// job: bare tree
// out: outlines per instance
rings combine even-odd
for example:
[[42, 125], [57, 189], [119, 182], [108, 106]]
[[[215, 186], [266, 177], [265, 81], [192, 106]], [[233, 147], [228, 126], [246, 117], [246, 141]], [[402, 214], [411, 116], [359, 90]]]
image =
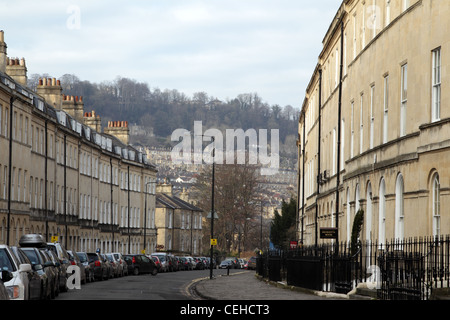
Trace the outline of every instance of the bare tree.
[[[250, 226], [250, 221], [257, 216], [260, 211], [258, 196], [258, 169], [256, 166], [247, 164], [225, 164], [221, 165], [215, 165], [214, 188], [214, 207], [219, 219], [214, 222], [214, 237], [218, 239], [218, 249], [227, 252], [237, 251], [239, 244], [239, 234], [242, 233], [241, 242], [241, 248], [245, 247], [246, 239]], [[205, 168], [197, 180], [196, 193], [198, 204], [205, 212], [211, 212], [212, 178], [212, 168]], [[209, 247], [210, 232], [210, 228], [206, 227], [204, 229], [204, 247]], [[211, 221], [207, 221], [209, 227]]]

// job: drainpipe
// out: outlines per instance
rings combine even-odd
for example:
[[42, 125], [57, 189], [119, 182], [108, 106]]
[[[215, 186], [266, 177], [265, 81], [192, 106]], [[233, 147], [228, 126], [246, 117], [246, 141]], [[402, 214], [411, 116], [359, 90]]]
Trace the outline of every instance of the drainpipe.
[[112, 159], [110, 156], [110, 188], [111, 202], [110, 206], [111, 214], [111, 224], [112, 240], [111, 249], [112, 247], [112, 252], [114, 252], [114, 225], [113, 200], [113, 168]]
[[303, 111], [303, 131], [302, 152], [302, 160], [303, 158], [302, 169], [303, 173], [302, 174], [302, 221], [301, 226], [302, 224], [302, 231], [301, 229], [302, 235], [302, 241], [303, 243], [304, 217], [305, 197], [305, 145], [306, 141], [305, 137], [306, 133], [306, 121], [305, 114]]
[[46, 241], [48, 242], [49, 237], [48, 230], [48, 211], [47, 198], [48, 196], [47, 191], [48, 165], [48, 131], [47, 133], [48, 127], [48, 123], [46, 119], [45, 124], [45, 169], [44, 167], [45, 173], [45, 179], [44, 183], [45, 189], [44, 191], [45, 207], [46, 216], [45, 227]]
[[13, 102], [14, 102], [16, 98], [12, 96], [11, 95], [10, 102], [10, 117], [9, 124], [10, 128], [9, 133], [9, 165], [8, 172], [9, 170], [8, 185], [8, 209], [7, 230], [7, 245], [9, 245], [10, 235], [10, 230], [11, 208], [11, 196], [12, 174], [12, 145], [13, 123]]
[[317, 180], [317, 190], [315, 214], [315, 244], [317, 247], [318, 243], [318, 199], [320, 192], [320, 186], [321, 180], [320, 182], [321, 162], [321, 119], [322, 97], [322, 69], [319, 69], [319, 91], [318, 114], [318, 146], [317, 144], [318, 150], [318, 156], [317, 173], [318, 171]]
[[65, 248], [68, 248], [67, 243], [68, 239], [68, 235], [67, 216], [67, 167], [67, 153], [66, 134], [64, 134], [64, 214], [65, 234]]
[[129, 175], [130, 169], [128, 165], [127, 169], [127, 173], [128, 177], [127, 186], [128, 208], [128, 253], [131, 253], [131, 244], [130, 225], [130, 173]]
[[344, 46], [343, 48], [344, 28], [344, 23], [341, 17], [341, 45], [340, 68], [339, 90], [338, 111], [338, 126], [337, 149], [337, 169], [336, 192], [336, 227], [338, 231], [336, 237], [336, 245], [339, 241], [339, 195], [340, 175], [340, 171], [341, 171], [340, 167], [341, 133], [341, 119], [342, 97], [342, 89], [343, 67], [343, 54]]

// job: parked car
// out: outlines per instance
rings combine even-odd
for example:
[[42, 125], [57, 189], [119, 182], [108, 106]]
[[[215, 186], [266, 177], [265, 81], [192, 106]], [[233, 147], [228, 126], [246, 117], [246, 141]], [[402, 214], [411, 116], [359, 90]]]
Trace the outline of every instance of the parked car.
[[162, 268], [160, 260], [157, 256], [149, 256], [149, 258], [150, 258], [155, 262], [158, 272], [161, 272], [161, 268]]
[[76, 252], [76, 253], [84, 267], [86, 281], [88, 282], [92, 282], [95, 281], [94, 270], [94, 262], [90, 262], [89, 259], [89, 258], [86, 252]]
[[8, 292], [4, 284], [4, 282], [6, 282], [10, 281], [14, 277], [12, 273], [10, 271], [4, 270], [0, 272], [0, 300], [10, 300]]
[[87, 254], [89, 258], [89, 262], [92, 262], [94, 266], [94, 275], [95, 279], [100, 280], [106, 280], [109, 278], [108, 269], [107, 265], [104, 263], [103, 259], [99, 254], [94, 252], [95, 253], [88, 252]]
[[247, 262], [243, 259], [238, 259], [239, 263], [239, 268], [242, 269], [243, 269], [246, 263]]
[[54, 255], [52, 251], [48, 249], [38, 249], [43, 257], [44, 261], [44, 268], [47, 269], [51, 269], [52, 271], [55, 275], [55, 280], [53, 283], [53, 289], [52, 293], [51, 298], [54, 298], [59, 295], [59, 294], [61, 290], [60, 282], [61, 284], [61, 279], [62, 277], [65, 281], [65, 275], [62, 267], [58, 260], [58, 258]]
[[136, 275], [144, 273], [149, 273], [152, 275], [156, 275], [158, 272], [157, 267], [154, 261], [143, 254], [130, 254], [128, 255], [124, 255], [124, 258], [128, 265], [129, 271], [131, 274]]
[[192, 259], [195, 261], [195, 269], [198, 270], [204, 270], [205, 268], [205, 266], [203, 262], [200, 258], [196, 257]]
[[159, 258], [161, 265], [161, 272], [166, 272], [170, 271], [169, 265], [169, 261], [167, 257], [167, 253], [155, 252], [157, 253], [152, 253], [151, 256], [156, 256]]
[[186, 257], [181, 257], [180, 256], [181, 270], [192, 270], [192, 266], [188, 258]]
[[20, 264], [11, 250], [9, 246], [5, 245], [0, 245], [0, 270], [5, 271], [11, 271], [12, 277], [9, 281], [5, 281], [4, 284], [9, 295], [10, 299], [25, 300], [29, 299], [28, 290], [29, 283], [28, 280], [28, 272], [31, 271], [31, 264]]
[[[41, 274], [37, 271], [32, 268], [28, 273], [28, 277], [29, 287], [28, 291], [30, 300], [36, 300], [43, 299], [43, 294], [45, 286], [44, 283], [45, 278], [43, 277], [43, 273]], [[22, 249], [16, 246], [12, 246], [10, 247], [20, 264], [30, 264], [31, 267], [33, 265]]]
[[247, 263], [247, 269], [249, 270], [253, 270], [251, 269], [255, 270], [256, 268], [256, 257], [254, 256], [252, 257], [251, 257]]
[[239, 258], [233, 257], [227, 257], [226, 260], [231, 260], [232, 262], [232, 267], [230, 268], [235, 269], [239, 269], [240, 267], [240, 263], [238, 259]]
[[200, 258], [202, 261], [204, 265], [204, 266], [206, 269], [209, 268], [209, 260], [205, 257], [200, 257]]
[[60, 243], [56, 242], [57, 243], [47, 243], [47, 247], [55, 253], [61, 265], [61, 275], [59, 284], [61, 292], [65, 292], [68, 290], [67, 283], [67, 268], [71, 265], [70, 263], [69, 256], [65, 249], [64, 248]]
[[224, 260], [220, 263], [219, 268], [220, 269], [224, 269], [231, 268], [229, 269], [233, 268], [234, 264], [233, 266], [233, 261], [231, 259], [227, 259], [225, 260]]
[[105, 254], [99, 254], [103, 262], [106, 267], [107, 271], [107, 277], [108, 279], [113, 278], [114, 274], [113, 266], [109, 260], [106, 256]]
[[[215, 258], [212, 260], [213, 262], [213, 269], [216, 269], [217, 267], [216, 259]], [[210, 268], [211, 264], [211, 259], [210, 257], [207, 257], [208, 263], [208, 268]]]
[[112, 253], [119, 264], [119, 269], [122, 277], [123, 276], [128, 275], [128, 267], [124, 259], [122, 254], [117, 252], [113, 252], [115, 253]]
[[51, 268], [49, 268], [49, 263], [46, 263], [45, 259], [39, 249], [34, 247], [21, 247], [22, 251], [24, 252], [31, 262], [33, 270], [37, 271], [41, 276], [43, 280], [43, 286], [41, 296], [42, 299], [49, 299], [56, 296], [57, 290], [59, 287], [56, 281], [56, 275], [55, 271]]
[[19, 243], [21, 247], [34, 247], [42, 249], [45, 248], [53, 251], [59, 261], [58, 267], [61, 275], [59, 278], [59, 291], [64, 292], [68, 290], [67, 283], [67, 268], [70, 264], [67, 252], [65, 250], [60, 243], [46, 243], [44, 238], [39, 234], [27, 234], [20, 237]]
[[170, 264], [172, 267], [172, 271], [179, 271], [179, 262], [176, 256], [172, 255], [169, 255], [169, 258]]
[[80, 282], [81, 284], [85, 284], [87, 282], [87, 278], [84, 264], [81, 261], [81, 260], [76, 252], [69, 250], [67, 250], [67, 252], [69, 256], [69, 260], [71, 264], [71, 265], [75, 265], [79, 267], [80, 269]]
[[189, 262], [191, 266], [191, 270], [194, 270], [196, 267], [196, 263], [193, 258], [194, 257], [188, 256], [186, 257]]
[[166, 257], [167, 257], [169, 267], [168, 265], [168, 267], [170, 272], [174, 272], [177, 271], [177, 267], [176, 262], [173, 255], [168, 254]]
[[121, 272], [119, 269], [119, 264], [117, 260], [115, 259], [114, 255], [110, 253], [106, 253], [105, 256], [108, 260], [110, 264], [111, 268], [111, 277], [120, 277], [118, 276], [122, 273]]

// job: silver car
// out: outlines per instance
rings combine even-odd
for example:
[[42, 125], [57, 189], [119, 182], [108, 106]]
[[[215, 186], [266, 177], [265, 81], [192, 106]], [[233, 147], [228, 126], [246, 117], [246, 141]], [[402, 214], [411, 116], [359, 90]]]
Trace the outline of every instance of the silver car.
[[9, 281], [5, 281], [4, 284], [11, 300], [29, 300], [29, 290], [28, 286], [29, 286], [28, 274], [31, 270], [31, 264], [20, 264], [8, 245], [0, 245], [0, 270], [5, 271], [10, 271], [13, 277]]
[[61, 271], [62, 275], [60, 278], [59, 287], [60, 285], [60, 291], [65, 293], [68, 289], [67, 284], [67, 269], [71, 264], [69, 259], [69, 255], [60, 243], [56, 242], [57, 243], [47, 243], [47, 248], [51, 250], [55, 253], [58, 258], [61, 265]]
[[46, 261], [46, 259], [38, 248], [30, 247], [23, 247], [21, 248], [31, 262], [33, 269], [41, 275], [43, 279], [43, 286], [42, 299], [49, 299], [53, 297], [56, 297], [57, 293], [58, 286], [56, 282], [56, 274], [54, 269], [50, 263]]
[[122, 254], [117, 252], [114, 252], [112, 253], [117, 261], [118, 261], [119, 265], [119, 270], [122, 276], [128, 275], [128, 266], [125, 260], [124, 259]]

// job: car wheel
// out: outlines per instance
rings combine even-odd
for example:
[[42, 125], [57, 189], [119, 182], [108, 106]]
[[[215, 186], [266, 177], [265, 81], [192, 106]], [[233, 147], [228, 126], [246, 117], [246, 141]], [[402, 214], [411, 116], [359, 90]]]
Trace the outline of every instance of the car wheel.
[[139, 268], [135, 267], [133, 270], [133, 274], [135, 275], [139, 275]]
[[151, 275], [155, 276], [155, 274], [156, 276], [158, 272], [156, 268], [155, 267], [152, 271]]

